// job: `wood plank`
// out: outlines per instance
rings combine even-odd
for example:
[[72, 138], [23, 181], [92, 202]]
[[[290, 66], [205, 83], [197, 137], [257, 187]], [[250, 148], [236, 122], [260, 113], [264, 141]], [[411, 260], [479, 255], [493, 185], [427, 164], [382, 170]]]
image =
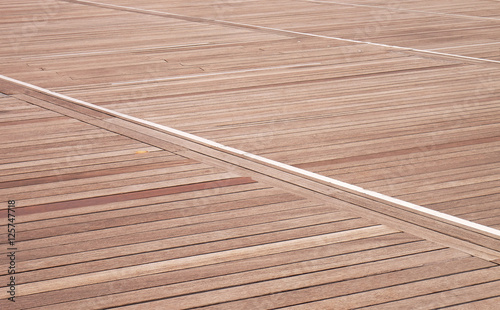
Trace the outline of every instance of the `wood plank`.
[[115, 279], [131, 278], [142, 275], [181, 269], [211, 264], [215, 259], [219, 261], [229, 261], [256, 256], [256, 248], [258, 255], [278, 253], [289, 250], [307, 247], [312, 247], [330, 242], [338, 242], [363, 238], [364, 237], [395, 232], [385, 227], [375, 226], [346, 232], [333, 233], [329, 235], [305, 238], [259, 246], [221, 252], [212, 254], [208, 254], [169, 261], [166, 261], [123, 268], [118, 272], [114, 270], [105, 271], [84, 275], [44, 281], [44, 282], [20, 285], [19, 288], [23, 290], [23, 294], [27, 295], [50, 291], [94, 283], [109, 281]]
[[[350, 309], [371, 304], [375, 296], [380, 300], [389, 300], [417, 293], [417, 289], [428, 291], [439, 289], [439, 287], [456, 287], [462, 285], [466, 286], [471, 284], [482, 283], [489, 280], [496, 281], [499, 276], [498, 268], [481, 268], [473, 263], [469, 265], [470, 271], [455, 275], [453, 269], [454, 261], [450, 261], [435, 270], [432, 264], [410, 270], [401, 270], [388, 275], [375, 275], [370, 283], [363, 281], [363, 288], [361, 288], [359, 282], [355, 288], [356, 280], [345, 283], [330, 284], [312, 289], [297, 290], [263, 297], [250, 301], [233, 302], [215, 306], [211, 308], [216, 307], [230, 309], [230, 307], [239, 304], [257, 304], [260, 302], [270, 302], [266, 300], [273, 300], [272, 304], [280, 308], [288, 307], [291, 309], [304, 309], [329, 306], [333, 304], [340, 309]], [[401, 287], [395, 285], [411, 278], [416, 279], [416, 282], [407, 285], [416, 291], [398, 291]], [[351, 293], [356, 290], [368, 290], [368, 287], [376, 289], [355, 294]], [[384, 288], [382, 294], [375, 288], [387, 286], [393, 286], [390, 288]], [[405, 280], [395, 278], [402, 274], [405, 274]], [[325, 298], [321, 301], [307, 302], [314, 298], [318, 299]], [[427, 281], [418, 281], [418, 279], [434, 278]], [[326, 299], [328, 296], [339, 296], [334, 299]], [[310, 295], [315, 293], [315, 297]]]
[[[182, 283], [190, 283], [190, 281], [202, 281], [206, 279], [215, 279], [219, 277], [234, 277], [244, 272], [256, 272], [260, 269], [278, 267], [285, 268], [287, 264], [300, 263], [304, 264], [312, 260], [331, 257], [349, 257], [360, 259], [360, 252], [372, 249], [387, 253], [393, 249], [401, 249], [405, 243], [419, 242], [418, 239], [407, 234], [399, 233], [344, 242], [337, 244], [316, 247], [242, 260], [199, 267], [188, 270], [182, 270], [135, 278], [134, 285], [125, 280], [109, 282], [63, 290], [64, 295], [57, 291], [42, 293], [38, 299], [36, 295], [22, 297], [24, 303], [27, 307], [49, 305], [59, 302], [75, 301], [84, 305], [87, 301], [84, 299], [98, 297], [92, 301], [102, 303], [99, 292], [106, 291], [110, 294], [123, 293], [130, 296], [135, 296], [136, 300], [143, 301], [140, 295], [148, 293], [144, 289], [154, 290], [163, 285], [178, 285]], [[424, 250], [426, 246], [422, 245], [412, 247], [416, 250]], [[339, 259], [338, 262], [347, 262], [347, 259]], [[244, 281], [244, 277], [239, 276], [240, 280]], [[308, 263], [311, 268], [314, 264]], [[293, 267], [296, 271], [301, 270]], [[124, 299], [120, 298], [122, 304]]]
[[499, 300], [500, 302], [500, 297], [496, 295], [496, 297], [488, 299], [482, 300], [477, 301], [460, 305], [448, 307], [446, 309], [462, 310], [469, 309], [476, 309], [485, 308], [483, 309], [493, 308], [498, 305]]
[[415, 309], [428, 309], [429, 307], [438, 306], [441, 308], [448, 309], [446, 305], [467, 304], [470, 306], [477, 300], [492, 302], [498, 293], [498, 287], [500, 281], [493, 281], [491, 282], [478, 284], [456, 289], [443, 291], [432, 294], [428, 294], [417, 297], [366, 307], [358, 308], [361, 309], [399, 309], [407, 307]]
[[[291, 307], [297, 303], [303, 303], [310, 299], [319, 299], [327, 295], [340, 296], [347, 294], [351, 294], [359, 290], [367, 290], [382, 287], [388, 283], [394, 284], [403, 280], [394, 278], [399, 275], [405, 274], [405, 279], [413, 278], [418, 279], [430, 277], [434, 274], [446, 274], [453, 271], [452, 263], [441, 263], [442, 271], [430, 271], [432, 263], [423, 267], [405, 269], [404, 265], [400, 269], [393, 264], [392, 268], [399, 270], [385, 274], [373, 275], [357, 279], [355, 275], [338, 273], [335, 269], [326, 272], [274, 280], [268, 282], [256, 283], [245, 286], [231, 287], [219, 291], [217, 295], [206, 293], [199, 294], [199, 298], [179, 297], [174, 299], [149, 302], [150, 306], [167, 306], [177, 309], [205, 306], [204, 308], [235, 309], [233, 307], [271, 304], [275, 307]], [[266, 296], [260, 296], [263, 289], [258, 286], [274, 293]], [[304, 281], [310, 287], [306, 289], [296, 289], [303, 286]], [[481, 266], [472, 264], [468, 267], [473, 270]], [[141, 305], [133, 305], [125, 308], [136, 309]], [[334, 303], [341, 309], [345, 309], [341, 303]], [[303, 304], [302, 308], [314, 306]], [[373, 281], [365, 281], [371, 277]], [[362, 281], [363, 287], [359, 286]], [[329, 306], [333, 305], [330, 300]], [[260, 297], [251, 298], [256, 295]]]

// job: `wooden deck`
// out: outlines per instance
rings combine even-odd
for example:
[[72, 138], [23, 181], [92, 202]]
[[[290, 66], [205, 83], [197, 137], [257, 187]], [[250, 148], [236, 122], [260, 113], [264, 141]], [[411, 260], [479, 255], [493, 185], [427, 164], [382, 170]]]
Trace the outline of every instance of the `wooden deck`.
[[[165, 1], [153, 0], [47, 1], [21, 0], [0, 4], [0, 30], [6, 43], [0, 46], [0, 74], [19, 80], [0, 77], [0, 118], [2, 155], [0, 159], [1, 225], [7, 227], [7, 200], [16, 200], [16, 303], [8, 301], [6, 292], [0, 301], [1, 309], [284, 309], [494, 309], [500, 300], [500, 229], [500, 99], [498, 89], [500, 82], [500, 5], [498, 1], [387, 2], [377, 1]], [[400, 202], [295, 170], [279, 163], [287, 164], [404, 200]], [[0, 264], [2, 280], [8, 284], [7, 236], [4, 229]], [[408, 208], [404, 201], [429, 208], [429, 212]], [[249, 153], [222, 147], [212, 140]], [[458, 222], [447, 214], [474, 222]], [[265, 161], [253, 153], [279, 162]]]

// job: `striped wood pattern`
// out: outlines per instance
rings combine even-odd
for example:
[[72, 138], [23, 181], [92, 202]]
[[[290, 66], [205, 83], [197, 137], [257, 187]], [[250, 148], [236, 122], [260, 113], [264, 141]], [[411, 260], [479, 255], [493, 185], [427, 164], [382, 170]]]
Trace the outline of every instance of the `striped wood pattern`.
[[[459, 58], [431, 56], [367, 45], [317, 38], [292, 36], [288, 33], [269, 33], [246, 28], [230, 27], [69, 3], [59, 3], [52, 7], [50, 23], [41, 24], [36, 35], [16, 36], [16, 45], [4, 45], [2, 73], [113, 109], [192, 133], [247, 151], [483, 224], [500, 228], [500, 218], [497, 207], [499, 194], [499, 120], [498, 89], [500, 75], [497, 64], [468, 61]], [[275, 10], [275, 3], [257, 1], [220, 4], [212, 6], [196, 2], [189, 6], [174, 2], [142, 1], [139, 7], [161, 11], [212, 17], [218, 7], [232, 13], [227, 17], [236, 18], [238, 9], [247, 12], [238, 21], [263, 25], [283, 20], [275, 16], [307, 7], [310, 20], [315, 10], [325, 11], [325, 6], [297, 0], [285, 12], [269, 15], [262, 12]], [[446, 40], [449, 49], [474, 49], [474, 42], [455, 44]], [[19, 7], [5, 5], [7, 12], [14, 16]], [[68, 30], [67, 16], [73, 16], [72, 23], [74, 31]], [[350, 10], [365, 9], [367, 7], [345, 6]], [[131, 5], [123, 0], [108, 3]], [[301, 19], [288, 19], [299, 26]], [[57, 37], [59, 44], [46, 44]], [[16, 46], [22, 53], [12, 52]], [[496, 4], [490, 3], [491, 13]], [[41, 9], [33, 4], [31, 10]], [[109, 33], [117, 33], [111, 40]]]
[[[202, 307], [213, 309], [265, 308], [336, 309], [370, 308], [397, 309], [418, 305], [424, 308], [489, 309], [498, 302], [500, 274], [497, 260], [491, 262], [379, 223], [378, 219], [347, 211], [334, 203], [315, 199], [191, 157], [179, 147], [160, 148], [23, 102], [18, 99], [0, 94], [1, 162], [0, 187], [3, 196], [15, 196], [19, 203], [19, 261], [23, 269], [18, 300], [24, 309], [154, 308], [167, 309]], [[0, 73], [64, 93], [71, 96], [203, 136], [245, 150], [495, 227], [500, 227], [499, 201], [498, 65], [334, 40], [177, 19], [79, 5], [67, 2], [22, 0], [0, 3], [1, 29], [7, 43], [0, 46]], [[392, 9], [391, 15], [380, 1], [362, 2], [373, 7], [346, 5], [362, 3], [347, 0], [334, 4], [320, 4], [307, 1], [167, 1], [109, 1], [105, 2], [212, 19], [216, 19], [491, 59], [498, 59], [498, 2], [481, 0], [481, 6], [464, 1], [443, 2], [413, 1]], [[365, 26], [378, 26], [378, 32], [365, 31]]]
[[[485, 290], [500, 280], [500, 268], [497, 264], [389, 227], [339, 209], [334, 201], [327, 203], [304, 197], [233, 172], [229, 172], [182, 156], [178, 150], [163, 150], [26, 103], [13, 97], [4, 96], [0, 100], [3, 110], [2, 135], [2, 195], [18, 198], [18, 263], [21, 267], [16, 305], [23, 309], [99, 309], [115, 307], [124, 308], [184, 309], [198, 307], [223, 309], [295, 307], [348, 309], [354, 307], [376, 306], [381, 303], [407, 303], [416, 298], [431, 306], [436, 301], [424, 297], [433, 294], [455, 294], [455, 290], [476, 293], [467, 295], [467, 302], [474, 302], [495, 296], [495, 289]], [[464, 303], [463, 299], [444, 299], [439, 306], [450, 306]], [[471, 291], [470, 286], [483, 287], [481, 291]], [[396, 290], [405, 294], [394, 295]]]

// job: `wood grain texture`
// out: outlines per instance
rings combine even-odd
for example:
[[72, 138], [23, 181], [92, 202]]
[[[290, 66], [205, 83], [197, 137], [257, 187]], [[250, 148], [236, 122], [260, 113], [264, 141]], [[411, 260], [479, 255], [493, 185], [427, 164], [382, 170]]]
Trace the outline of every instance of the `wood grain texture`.
[[[371, 305], [367, 302], [389, 303], [411, 302], [413, 298], [421, 298], [429, 304], [435, 291], [433, 287], [443, 287], [435, 278], [444, 277], [443, 283], [455, 283], [449, 290], [466, 290], [471, 294], [469, 300], [495, 297], [494, 289], [489, 292], [470, 290], [470, 286], [494, 287], [497, 265], [463, 252], [378, 224], [371, 217], [363, 218], [345, 211], [339, 202], [325, 203], [300, 196], [232, 172], [229, 180], [221, 167], [215, 175], [209, 165], [184, 156], [191, 153], [156, 149], [150, 157], [148, 152], [125, 153], [122, 160], [117, 154], [100, 164], [121, 168], [104, 169], [90, 165], [81, 167], [78, 161], [54, 161], [44, 170], [4, 176], [5, 190], [23, 187], [22, 174], [49, 175], [42, 180], [26, 181], [25, 188], [76, 181], [92, 180], [101, 175], [106, 178], [114, 175], [133, 178], [136, 171], [144, 174], [155, 185], [155, 170], [202, 165], [203, 169], [193, 170], [206, 175], [219, 176], [217, 181], [189, 184], [191, 178], [184, 178], [175, 171], [170, 173], [171, 178], [187, 184], [174, 187], [125, 192], [116, 196], [91, 196], [81, 200], [70, 200], [76, 195], [93, 193], [85, 186], [73, 186], [65, 201], [49, 204], [42, 210], [40, 206], [25, 204], [38, 199], [19, 200], [20, 235], [19, 246], [22, 250], [20, 260], [24, 268], [18, 301], [27, 309], [107, 308], [112, 307], [141, 308], [145, 306], [178, 309], [193, 307], [233, 308], [267, 304], [271, 307], [292, 306], [306, 302], [315, 305], [334, 304], [339, 307]], [[98, 133], [103, 130], [76, 120], [73, 126], [84, 132], [87, 126]], [[468, 273], [488, 270], [488, 277], [479, 276], [483, 282], [476, 282]], [[37, 141], [44, 146], [43, 139], [53, 140], [53, 132], [38, 133]], [[343, 295], [333, 296], [325, 292], [338, 291], [338, 286], [356, 298], [350, 299]], [[394, 296], [395, 289], [409, 292], [403, 299], [383, 296]], [[39, 153], [34, 162], [52, 157], [52, 152]], [[70, 133], [68, 137], [58, 134], [57, 139], [79, 139]], [[96, 195], [104, 183], [93, 183]], [[32, 106], [33, 113], [46, 110]], [[18, 99], [17, 106], [29, 106]], [[155, 149], [144, 144], [140, 149]], [[64, 164], [57, 170], [58, 162]]]
[[[422, 53], [326, 38], [290, 34], [288, 30], [370, 42], [495, 59], [499, 8], [495, 2], [485, 1], [481, 9], [464, 1], [431, 5], [426, 1], [392, 4], [377, 2], [287, 0], [285, 11], [276, 9], [278, 4], [261, 1], [226, 3], [215, 2], [141, 1], [100, 1], [134, 9], [104, 8], [89, 4], [54, 2], [46, 5], [46, 17], [51, 21], [38, 23], [36, 34], [12, 35], [12, 43], [4, 46], [2, 73], [119, 111], [202, 136], [218, 142], [432, 208], [438, 205], [452, 215], [457, 200], [469, 200], [471, 212], [483, 205], [484, 198], [498, 195], [498, 94], [499, 76], [496, 64]], [[283, 31], [271, 33], [257, 29], [209, 23], [215, 19], [248, 25], [271, 27]], [[461, 212], [461, 217], [489, 225], [497, 224]], [[13, 18], [7, 18], [5, 26], [15, 29], [24, 25]], [[26, 1], [26, 5], [36, 17], [41, 5]], [[486, 56], [459, 52], [465, 50], [490, 51]], [[5, 14], [18, 12], [18, 7], [5, 5]], [[68, 29], [66, 16], [77, 16]], [[58, 37], [58, 44], [46, 45], [52, 37]], [[120, 40], [107, 34], [118, 32]]]
[[[0, 30], [4, 43], [0, 47], [0, 73], [68, 96], [204, 137], [221, 143], [500, 229], [498, 208], [500, 177], [499, 95], [499, 39], [500, 7], [496, 1], [417, 1], [393, 3], [351, 0], [218, 1], [100, 0], [95, 2], [22, 0], [0, 3]], [[0, 196], [17, 200], [18, 291], [16, 306], [20, 309], [188, 309], [396, 309], [410, 308], [490, 309], [498, 303], [500, 241], [493, 236], [421, 214], [214, 149], [48, 95], [1, 80], [0, 85]], [[0, 299], [1, 309], [13, 306], [4, 298]], [[0, 270], [7, 270], [7, 260], [1, 260]], [[1, 240], [5, 257], [5, 231]]]

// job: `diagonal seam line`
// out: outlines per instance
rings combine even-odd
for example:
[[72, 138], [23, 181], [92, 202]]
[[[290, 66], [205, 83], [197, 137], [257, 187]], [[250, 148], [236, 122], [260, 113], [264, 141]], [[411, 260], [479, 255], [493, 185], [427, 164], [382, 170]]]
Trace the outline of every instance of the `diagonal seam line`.
[[431, 209], [392, 197], [332, 178], [266, 158], [234, 148], [179, 130], [142, 119], [125, 114], [90, 103], [64, 95], [24, 82], [0, 75], [0, 79], [22, 86], [41, 93], [61, 99], [66, 100], [85, 107], [102, 112], [115, 117], [151, 127], [183, 138], [198, 143], [204, 144], [227, 153], [234, 154], [286, 171], [324, 182], [347, 190], [356, 192], [370, 197], [375, 198], [426, 214], [487, 233], [500, 237], [500, 230]]
[[84, 0], [62, 0], [62, 1], [84, 5], [88, 5], [115, 10], [119, 10], [137, 13], [166, 17], [179, 19], [192, 22], [204, 23], [208, 23], [241, 28], [291, 35], [296, 35], [342, 41], [359, 44], [365, 44], [387, 48], [427, 54], [482, 62], [500, 64], [500, 61], [489, 59], [447, 53], [430, 50], [412, 48], [373, 42], [350, 39], [302, 32], [262, 26], [243, 23], [233, 22], [225, 20], [211, 19], [200, 17], [195, 17], [167, 12], [116, 5], [90, 1]]

